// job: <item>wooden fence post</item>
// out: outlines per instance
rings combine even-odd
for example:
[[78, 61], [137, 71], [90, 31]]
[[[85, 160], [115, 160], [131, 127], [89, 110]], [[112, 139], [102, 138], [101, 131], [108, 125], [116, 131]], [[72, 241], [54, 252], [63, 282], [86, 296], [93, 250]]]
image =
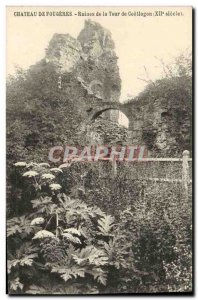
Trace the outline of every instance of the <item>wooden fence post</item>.
[[112, 160], [112, 169], [113, 177], [114, 179], [117, 175], [117, 164], [116, 160]]
[[184, 194], [187, 199], [188, 196], [188, 191], [189, 175], [189, 167], [188, 162], [189, 156], [190, 154], [188, 150], [185, 150], [184, 152], [183, 150], [182, 166], [182, 183], [184, 191]]

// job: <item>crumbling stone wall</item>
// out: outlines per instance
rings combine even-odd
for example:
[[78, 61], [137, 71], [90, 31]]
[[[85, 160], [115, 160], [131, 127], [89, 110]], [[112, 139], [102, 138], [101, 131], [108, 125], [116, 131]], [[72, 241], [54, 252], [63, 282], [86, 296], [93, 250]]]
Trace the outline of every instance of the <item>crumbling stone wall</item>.
[[[80, 33], [77, 39], [75, 39], [68, 34], [55, 34], [52, 38], [46, 51], [46, 63], [53, 63], [64, 81], [64, 74], [69, 72], [80, 81], [89, 92], [89, 93], [98, 98], [98, 101], [119, 101], [121, 86], [121, 81], [119, 73], [119, 69], [117, 63], [118, 56], [117, 58], [115, 51], [115, 46], [111, 36], [111, 33], [99, 24], [90, 20], [87, 20], [83, 29]], [[108, 117], [114, 121], [118, 121], [118, 112], [114, 111], [115, 112], [106, 112], [104, 117]], [[74, 101], [78, 101], [75, 98]]]
[[154, 156], [180, 156], [184, 150], [191, 150], [191, 116], [188, 110], [182, 110], [182, 117], [180, 117], [180, 121], [178, 121], [177, 113], [174, 113], [174, 108], [170, 104], [167, 99], [163, 98], [159, 98], [149, 102], [143, 103], [136, 101], [130, 103], [125, 105], [125, 109], [127, 110], [127, 116], [129, 119], [128, 143], [143, 145], [147, 147], [149, 151], [149, 155]]
[[[52, 38], [46, 51], [45, 62], [54, 64], [56, 71], [59, 75], [57, 79], [62, 97], [66, 99], [70, 96], [75, 113], [86, 121], [87, 115], [87, 109], [89, 102], [94, 97], [99, 103], [108, 102], [119, 102], [121, 87], [121, 83], [115, 50], [115, 46], [110, 32], [97, 23], [90, 20], [88, 20], [76, 40], [68, 34], [55, 34]], [[124, 104], [123, 107], [129, 120], [128, 137], [127, 142], [130, 144], [137, 144], [146, 145], [152, 156], [177, 156], [181, 154], [183, 150], [191, 150], [190, 139], [191, 128], [190, 103], [190, 92], [191, 88], [189, 80], [189, 88], [186, 89], [187, 78], [174, 78], [170, 80], [159, 81], [159, 84], [151, 86], [149, 90], [128, 103]], [[103, 113], [104, 118], [118, 123], [118, 111], [109, 111]], [[78, 136], [85, 134], [86, 128], [86, 122], [79, 126]]]

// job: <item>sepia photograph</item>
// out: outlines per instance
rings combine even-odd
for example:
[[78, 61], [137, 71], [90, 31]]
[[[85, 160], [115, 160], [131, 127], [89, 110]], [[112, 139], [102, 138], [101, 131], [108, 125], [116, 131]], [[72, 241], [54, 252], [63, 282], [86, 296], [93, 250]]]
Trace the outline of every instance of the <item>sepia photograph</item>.
[[189, 6], [133, 6], [109, 6], [6, 6], [6, 254], [7, 294], [12, 295], [148, 295], [152, 294], [167, 295], [193, 294], [193, 147], [192, 121], [193, 115], [193, 8]]

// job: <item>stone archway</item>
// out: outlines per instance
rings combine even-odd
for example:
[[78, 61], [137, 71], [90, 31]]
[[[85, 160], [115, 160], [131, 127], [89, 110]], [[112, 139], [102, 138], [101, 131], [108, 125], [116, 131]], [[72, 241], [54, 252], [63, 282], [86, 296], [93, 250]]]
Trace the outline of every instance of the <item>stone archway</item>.
[[[89, 115], [89, 117], [86, 123], [87, 133], [93, 142], [104, 143], [111, 143], [111, 140], [107, 141], [110, 136], [112, 136], [112, 141], [115, 141], [116, 145], [118, 142], [119, 144], [126, 143], [128, 140], [128, 125], [129, 121], [126, 115], [120, 109], [120, 104], [115, 105], [114, 103], [109, 103], [112, 105], [106, 104], [102, 107], [103, 108], [97, 106], [97, 107], [92, 108], [88, 111]], [[127, 120], [127, 125], [125, 124], [120, 124], [119, 119], [119, 114], [116, 120], [112, 120], [111, 118], [106, 118], [106, 116], [102, 116], [107, 111], [117, 111], [123, 114]], [[103, 137], [108, 137], [104, 142], [102, 138], [100, 139], [101, 136], [96, 133], [97, 132], [98, 124], [100, 125], [99, 133], [102, 127], [103, 128], [101, 132], [105, 136]], [[101, 119], [100, 116], [101, 116], [103, 117]]]
[[117, 110], [121, 112], [129, 119], [128, 112], [127, 114], [127, 109], [126, 109], [124, 104], [117, 102], [108, 102], [100, 101], [96, 100], [98, 101], [90, 101], [89, 106], [86, 111], [87, 111], [88, 116], [89, 120], [93, 121], [94, 120], [103, 113], [109, 110]]
[[113, 108], [109, 107], [111, 108], [106, 108], [101, 110], [94, 113], [93, 114], [91, 118], [91, 121], [94, 121], [95, 120], [105, 112], [108, 111], [117, 111], [118, 113], [118, 119], [116, 120], [118, 123], [118, 124], [123, 126], [127, 128], [129, 127], [129, 120], [125, 113], [123, 113], [120, 109], [116, 108]]

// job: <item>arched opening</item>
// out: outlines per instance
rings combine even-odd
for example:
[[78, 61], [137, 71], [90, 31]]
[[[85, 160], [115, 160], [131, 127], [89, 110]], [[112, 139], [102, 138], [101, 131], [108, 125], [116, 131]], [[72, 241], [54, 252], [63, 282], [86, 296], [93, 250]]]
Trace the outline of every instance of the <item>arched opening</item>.
[[88, 130], [88, 136], [90, 137], [90, 141], [94, 143], [114, 145], [117, 144], [122, 144], [127, 142], [128, 140], [128, 131], [129, 121], [126, 115], [119, 110], [118, 108], [114, 108], [108, 107], [94, 112], [91, 118], [91, 122], [89, 124], [87, 128]]
[[[97, 111], [92, 114], [91, 120], [95, 120], [99, 117], [109, 119], [113, 121], [118, 122], [118, 124], [126, 128], [130, 127], [129, 126], [129, 120], [128, 118], [120, 109], [112, 107], [108, 107]], [[88, 113], [91, 113], [92, 109], [89, 109]]]
[[[99, 117], [104, 117], [103, 113], [107, 112], [108, 111], [114, 111], [112, 110], [116, 111], [114, 110], [118, 111], [118, 109], [116, 108], [111, 108], [107, 107], [109, 108], [105, 108], [98, 111], [94, 113], [91, 119], [94, 120], [98, 118]], [[108, 114], [105, 115], [108, 116]]]

